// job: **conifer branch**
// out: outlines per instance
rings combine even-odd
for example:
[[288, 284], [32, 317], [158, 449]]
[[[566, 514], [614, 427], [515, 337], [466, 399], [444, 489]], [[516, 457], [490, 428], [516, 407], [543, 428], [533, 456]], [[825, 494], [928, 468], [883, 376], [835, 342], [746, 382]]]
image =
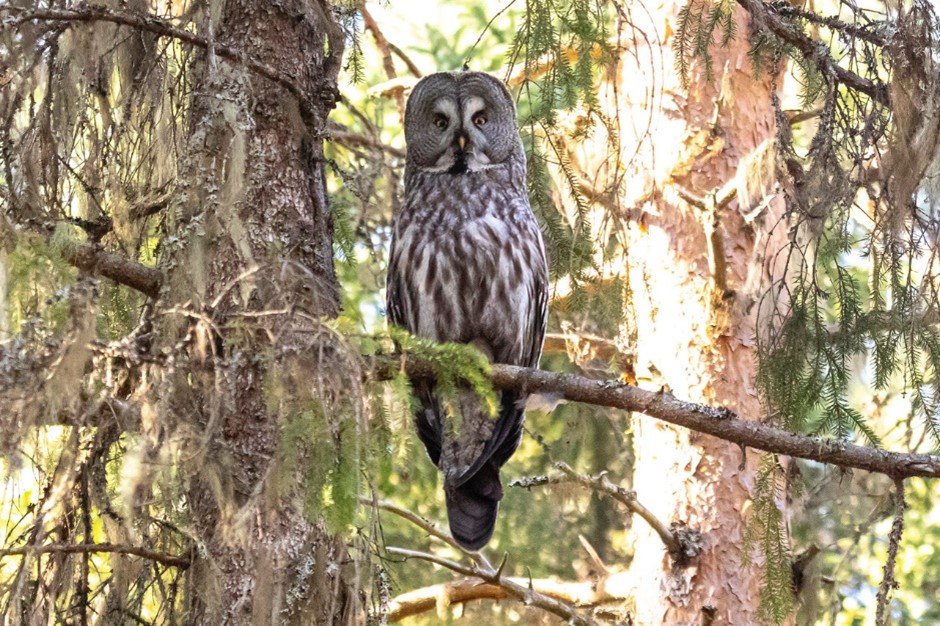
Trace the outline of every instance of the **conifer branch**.
[[6, 549], [0, 549], [0, 558], [11, 556], [21, 556], [29, 554], [63, 553], [70, 554], [112, 553], [136, 556], [166, 565], [186, 569], [192, 564], [191, 557], [166, 554], [139, 547], [119, 544], [102, 543], [100, 544], [55, 544]]
[[[600, 381], [572, 374], [551, 372], [502, 364], [492, 364], [487, 375], [495, 388], [520, 390], [530, 393], [547, 393], [561, 399], [637, 412], [686, 428], [717, 437], [740, 446], [834, 465], [845, 468], [854, 468], [899, 478], [913, 477], [940, 478], [940, 456], [927, 454], [895, 452], [855, 445], [848, 442], [793, 433], [759, 421], [743, 419], [727, 407], [712, 407], [681, 400], [668, 391], [653, 392], [615, 380]], [[432, 377], [436, 374], [430, 364], [407, 358], [404, 363], [405, 372], [412, 378]], [[377, 364], [376, 375], [379, 380], [391, 380], [402, 365], [401, 358], [396, 358]]]
[[796, 434], [759, 421], [742, 419], [728, 408], [707, 406], [680, 400], [667, 391], [653, 392], [618, 381], [599, 381], [571, 374], [563, 374], [494, 363], [489, 378], [497, 388], [511, 388], [533, 393], [551, 392], [564, 399], [637, 412], [677, 425], [717, 437], [738, 445], [789, 456], [904, 478], [914, 476], [940, 478], [940, 456], [927, 454], [892, 452], [830, 439]]
[[[387, 553], [407, 558], [414, 558], [430, 562], [448, 569], [464, 576], [480, 580], [495, 588], [490, 590], [493, 595], [480, 597], [499, 597], [495, 594], [506, 594], [501, 597], [514, 598], [529, 606], [535, 606], [565, 619], [566, 623], [583, 626], [595, 626], [596, 622], [577, 609], [572, 602], [567, 602], [536, 590], [533, 580], [500, 576], [498, 572], [489, 567], [485, 569], [478, 566], [467, 566], [432, 554], [395, 547], [387, 547]], [[421, 606], [427, 606], [422, 610], [429, 610], [432, 606], [422, 602]], [[393, 619], [399, 619], [407, 615], [401, 614]], [[399, 613], [405, 609], [398, 608]]]
[[564, 476], [536, 476], [517, 479], [510, 482], [509, 486], [528, 488], [536, 486], [574, 482], [611, 497], [624, 505], [632, 512], [644, 519], [659, 536], [665, 545], [669, 553], [676, 559], [682, 559], [686, 551], [679, 538], [648, 509], [637, 500], [636, 494], [613, 483], [606, 476], [606, 472], [593, 476], [575, 472], [567, 463], [559, 462], [554, 466], [561, 471]]
[[102, 276], [120, 284], [130, 287], [152, 298], [158, 297], [163, 280], [163, 275], [160, 270], [146, 266], [122, 256], [106, 252], [99, 247], [89, 243], [70, 243], [62, 247], [61, 254], [63, 259], [71, 265], [86, 272]]
[[170, 37], [191, 45], [208, 50], [226, 60], [243, 65], [253, 72], [282, 86], [295, 96], [306, 114], [312, 111], [307, 94], [288, 76], [269, 65], [250, 58], [242, 51], [232, 46], [209, 40], [184, 29], [175, 26], [165, 19], [152, 14], [90, 4], [83, 4], [66, 8], [36, 8], [28, 9], [12, 6], [1, 7], [0, 11], [11, 13], [16, 17], [0, 20], [1, 27], [16, 27], [25, 23], [34, 21], [57, 22], [107, 22], [130, 27], [161, 36]]
[[738, 4], [748, 11], [755, 23], [766, 28], [779, 39], [792, 46], [807, 58], [815, 63], [823, 74], [832, 78], [852, 89], [864, 93], [883, 106], [889, 106], [889, 95], [885, 85], [876, 83], [840, 66], [832, 56], [825, 43], [813, 40], [793, 24], [768, 8], [768, 4], [758, 0], [737, 0]]
[[[880, 47], [888, 46], [888, 40], [886, 36], [863, 26], [848, 23], [835, 17], [826, 17], [810, 11], [802, 10], [790, 2], [785, 5], [779, 3], [773, 6], [774, 11], [783, 16], [795, 16], [807, 21], [845, 34], [846, 36], [859, 39]], [[883, 22], [878, 25], [884, 27]]]

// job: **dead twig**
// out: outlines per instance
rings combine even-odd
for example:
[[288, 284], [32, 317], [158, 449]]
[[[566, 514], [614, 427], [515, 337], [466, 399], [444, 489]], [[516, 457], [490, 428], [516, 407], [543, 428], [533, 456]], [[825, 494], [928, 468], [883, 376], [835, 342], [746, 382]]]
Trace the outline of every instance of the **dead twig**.
[[898, 477], [895, 481], [895, 516], [889, 537], [888, 554], [883, 570], [883, 575], [877, 596], [876, 615], [875, 626], [887, 626], [890, 622], [890, 612], [888, 608], [891, 593], [898, 585], [895, 576], [896, 562], [904, 526], [904, 514], [906, 509], [904, 479]]
[[166, 554], [135, 546], [106, 543], [98, 544], [54, 544], [5, 549], [0, 550], [0, 557], [30, 555], [52, 553], [81, 554], [100, 553], [111, 553], [133, 555], [166, 565], [185, 569], [189, 567], [192, 561], [190, 557]]
[[[359, 502], [364, 505], [369, 506], [373, 506], [377, 508], [394, 514], [419, 527], [430, 535], [439, 539], [448, 545], [469, 557], [473, 559], [479, 556], [479, 553], [469, 552], [462, 547], [448, 534], [439, 529], [434, 523], [424, 518], [409, 510], [394, 504], [389, 501], [365, 497], [359, 497]], [[480, 564], [489, 567], [488, 563], [481, 562]]]
[[659, 536], [670, 554], [677, 559], [681, 559], [685, 552], [683, 545], [676, 535], [648, 509], [637, 500], [636, 494], [613, 483], [607, 478], [605, 473], [594, 476], [578, 473], [565, 462], [558, 462], [553, 465], [564, 475], [527, 477], [510, 481], [510, 486], [528, 488], [535, 486], [568, 483], [574, 482], [611, 497], [624, 505], [632, 512], [644, 519]]
[[501, 576], [499, 572], [490, 568], [484, 569], [478, 566], [466, 566], [460, 563], [431, 554], [397, 547], [387, 547], [387, 553], [405, 558], [415, 558], [439, 565], [464, 576], [476, 578], [504, 590], [509, 597], [515, 598], [530, 606], [534, 606], [568, 620], [569, 624], [584, 626], [594, 626], [596, 622], [581, 612], [573, 605], [539, 592], [528, 585], [528, 581]]

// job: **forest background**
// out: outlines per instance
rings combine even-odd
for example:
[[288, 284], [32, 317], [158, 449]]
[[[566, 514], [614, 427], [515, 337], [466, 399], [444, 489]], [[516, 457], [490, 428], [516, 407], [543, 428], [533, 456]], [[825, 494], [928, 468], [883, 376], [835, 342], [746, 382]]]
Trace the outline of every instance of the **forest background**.
[[[940, 620], [935, 504], [940, 461], [932, 455], [940, 438], [936, 255], [940, 93], [940, 26], [931, 3], [632, 3], [536, 0], [504, 3], [146, 2], [107, 3], [0, 3], [0, 161], [0, 453], [0, 605], [4, 623], [438, 623], [464, 617], [488, 623], [674, 623], [925, 624]], [[545, 379], [519, 451], [503, 471], [509, 485], [494, 539], [483, 557], [464, 554], [437, 534], [444, 518], [438, 475], [411, 431], [407, 371], [487, 385], [521, 385], [525, 374], [490, 369], [468, 350], [425, 344], [385, 331], [383, 286], [391, 218], [401, 198], [403, 101], [420, 75], [466, 66], [503, 77], [515, 93], [529, 164], [530, 195], [548, 244], [553, 282], [549, 334], [541, 369], [580, 377]], [[739, 417], [816, 438], [774, 440], [781, 430], [758, 431], [755, 439], [660, 424], [644, 412], [675, 421], [691, 417], [735, 427]], [[628, 398], [631, 383], [653, 393]]]

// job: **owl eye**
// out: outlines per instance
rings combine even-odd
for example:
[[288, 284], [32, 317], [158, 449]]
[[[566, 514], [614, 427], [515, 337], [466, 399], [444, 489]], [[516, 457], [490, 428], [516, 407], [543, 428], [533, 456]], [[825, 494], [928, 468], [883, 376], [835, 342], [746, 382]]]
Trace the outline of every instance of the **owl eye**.
[[440, 114], [435, 115], [434, 124], [437, 128], [442, 129], [447, 128], [448, 124], [448, 120], [445, 115]]
[[485, 113], [480, 112], [473, 116], [472, 120], [474, 124], [479, 127], [483, 127], [488, 121]]

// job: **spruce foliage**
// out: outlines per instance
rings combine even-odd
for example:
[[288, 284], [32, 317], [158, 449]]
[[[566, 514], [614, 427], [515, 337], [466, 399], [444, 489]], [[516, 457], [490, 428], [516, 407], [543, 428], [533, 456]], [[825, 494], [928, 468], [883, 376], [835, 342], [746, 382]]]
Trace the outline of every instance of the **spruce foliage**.
[[765, 623], [782, 623], [793, 612], [795, 600], [792, 587], [791, 552], [788, 535], [782, 514], [778, 505], [786, 496], [783, 470], [775, 455], [768, 454], [762, 458], [754, 489], [753, 504], [749, 512], [748, 524], [743, 542], [742, 552], [747, 563], [752, 557], [756, 547], [764, 560], [764, 577], [758, 614]]
[[[596, 94], [596, 79], [599, 70], [613, 59], [608, 28], [610, 6], [595, 0], [575, 0], [571, 2], [547, 1], [527, 2], [520, 30], [513, 39], [508, 58], [508, 76], [517, 78], [510, 81], [520, 94], [519, 115], [528, 162], [528, 184], [532, 205], [544, 226], [552, 277], [570, 276], [577, 282], [583, 280], [583, 271], [593, 265], [594, 243], [591, 238], [589, 208], [577, 176], [572, 170], [564, 137], [556, 129], [558, 111], [578, 108], [585, 118], [599, 122], [602, 116]], [[556, 167], [563, 175], [564, 185], [555, 189], [548, 174], [548, 167]], [[569, 198], [575, 210], [571, 217], [561, 213], [557, 195]]]
[[[781, 127], [778, 136], [779, 177], [786, 199], [793, 244], [786, 272], [776, 287], [765, 295], [758, 380], [771, 414], [790, 428], [843, 439], [858, 436], [877, 446], [880, 440], [861, 413], [848, 405], [847, 394], [857, 358], [866, 357], [873, 363], [873, 385], [883, 390], [895, 372], [905, 377], [917, 399], [918, 409], [935, 438], [937, 373], [932, 348], [940, 339], [934, 319], [938, 310], [932, 256], [925, 242], [932, 241], [940, 225], [931, 208], [938, 200], [920, 189], [936, 166], [937, 151], [924, 144], [914, 128], [890, 127], [891, 116], [903, 127], [906, 113], [898, 108], [915, 106], [934, 112], [938, 18], [928, 2], [913, 2], [898, 23], [899, 33], [891, 43], [882, 34], [887, 25], [882, 15], [859, 8], [853, 18], [863, 26], [848, 27], [850, 20], [820, 17], [779, 3], [766, 9], [793, 31], [786, 38], [765, 28], [750, 33], [755, 74], [779, 71], [788, 59], [800, 86], [800, 99], [804, 107], [818, 107], [818, 127], [808, 141], [794, 135], [776, 101]], [[675, 46], [678, 73], [686, 77], [690, 63], [698, 61], [711, 68], [711, 46], [725, 44], [736, 33], [727, 25], [734, 8], [730, 3], [693, 0], [680, 11]], [[814, 33], [822, 28], [834, 35], [834, 44], [814, 59], [797, 49], [792, 38], [819, 39]], [[871, 84], [871, 93], [862, 93], [826, 70], [827, 60], [847, 67]], [[919, 148], [929, 151], [920, 158], [916, 181], [902, 171], [904, 156]], [[874, 94], [905, 94], [890, 106]]]

